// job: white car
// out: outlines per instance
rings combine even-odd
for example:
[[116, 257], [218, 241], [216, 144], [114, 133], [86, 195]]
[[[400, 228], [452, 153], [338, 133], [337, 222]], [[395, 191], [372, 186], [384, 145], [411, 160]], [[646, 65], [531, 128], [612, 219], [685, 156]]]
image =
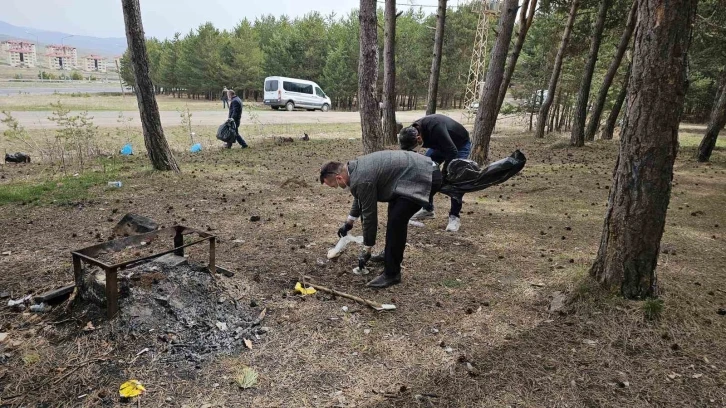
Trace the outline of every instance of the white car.
[[283, 107], [288, 111], [292, 111], [296, 108], [303, 108], [309, 110], [320, 110], [327, 113], [331, 106], [331, 100], [315, 82], [306, 80], [286, 77], [273, 76], [265, 78], [264, 85], [264, 104], [276, 110]]

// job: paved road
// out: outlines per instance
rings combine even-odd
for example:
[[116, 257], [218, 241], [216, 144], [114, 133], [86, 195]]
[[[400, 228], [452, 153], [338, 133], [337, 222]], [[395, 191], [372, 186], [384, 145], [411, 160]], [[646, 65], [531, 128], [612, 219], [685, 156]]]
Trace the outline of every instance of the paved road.
[[[295, 111], [291, 112], [267, 110], [252, 111], [256, 117], [254, 121], [250, 116], [250, 111], [244, 111], [242, 124], [277, 124], [356, 123], [360, 122], [359, 112], [321, 112]], [[55, 128], [55, 123], [46, 119], [51, 115], [51, 111], [18, 111], [11, 113], [22, 125], [29, 129], [48, 128]], [[226, 119], [226, 112], [221, 111], [193, 111], [192, 121], [195, 126], [205, 125], [218, 126]], [[101, 127], [118, 127], [118, 112], [112, 111], [94, 111], [90, 113], [95, 124]], [[180, 125], [179, 113], [175, 111], [160, 111], [163, 126], [176, 126]], [[426, 114], [424, 111], [397, 112], [397, 119], [406, 125]], [[124, 111], [124, 117], [134, 117], [132, 124], [140, 127], [138, 111]], [[457, 120], [462, 120], [460, 111], [454, 111], [450, 115]], [[4, 130], [5, 126], [0, 123], [0, 130]]]

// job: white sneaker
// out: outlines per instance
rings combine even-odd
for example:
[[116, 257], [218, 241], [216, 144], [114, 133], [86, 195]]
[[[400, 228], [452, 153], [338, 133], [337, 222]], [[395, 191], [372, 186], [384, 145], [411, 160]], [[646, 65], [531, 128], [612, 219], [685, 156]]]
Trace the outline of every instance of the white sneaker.
[[411, 220], [421, 220], [425, 219], [434, 218], [435, 212], [433, 211], [429, 211], [423, 208], [416, 213], [411, 217]]
[[453, 215], [449, 215], [449, 222], [445, 230], [451, 232], [455, 232], [459, 231], [461, 223], [460, 219], [461, 218]]

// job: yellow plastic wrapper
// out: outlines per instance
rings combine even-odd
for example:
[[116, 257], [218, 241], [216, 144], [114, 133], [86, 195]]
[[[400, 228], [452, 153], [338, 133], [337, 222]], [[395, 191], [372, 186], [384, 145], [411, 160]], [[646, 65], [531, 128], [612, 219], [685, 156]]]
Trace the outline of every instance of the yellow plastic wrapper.
[[146, 389], [138, 380], [132, 379], [121, 384], [119, 391], [120, 396], [124, 398], [130, 398], [135, 397], [141, 394]]
[[307, 295], [311, 295], [315, 293], [316, 293], [316, 289], [311, 287], [309, 288], [304, 288], [300, 282], [297, 282], [295, 286], [295, 291], [299, 293], [304, 296]]

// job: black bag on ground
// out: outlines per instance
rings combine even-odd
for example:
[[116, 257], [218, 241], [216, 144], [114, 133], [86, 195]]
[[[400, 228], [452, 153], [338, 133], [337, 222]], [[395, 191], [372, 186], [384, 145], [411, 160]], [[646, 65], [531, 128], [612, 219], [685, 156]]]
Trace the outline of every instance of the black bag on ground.
[[463, 194], [482, 190], [491, 186], [504, 182], [521, 171], [526, 163], [526, 157], [521, 151], [517, 150], [512, 155], [506, 158], [495, 162], [483, 169], [475, 162], [467, 159], [455, 159], [450, 162], [447, 168], [447, 175], [440, 192], [444, 194], [460, 200]]
[[235, 121], [225, 121], [218, 129], [216, 138], [226, 143], [233, 143], [237, 134]]
[[5, 158], [5, 162], [8, 163], [28, 163], [32, 162], [30, 156], [20, 152], [17, 152], [13, 154], [7, 154], [6, 152]]

